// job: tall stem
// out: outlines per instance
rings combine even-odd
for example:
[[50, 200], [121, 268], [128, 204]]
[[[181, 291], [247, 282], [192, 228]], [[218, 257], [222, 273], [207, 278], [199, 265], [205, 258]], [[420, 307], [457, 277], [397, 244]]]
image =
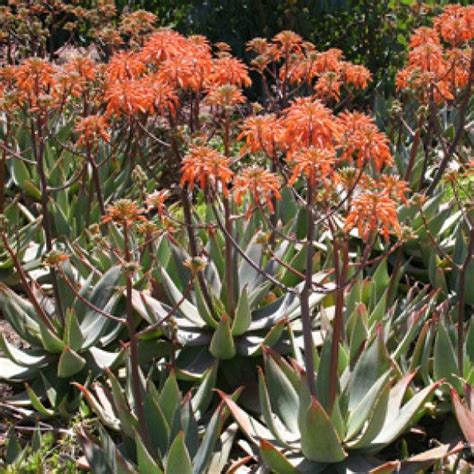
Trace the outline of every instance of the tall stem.
[[[234, 283], [233, 275], [234, 269], [233, 260], [232, 243], [231, 239], [232, 235], [232, 227], [230, 203], [225, 195], [223, 198], [225, 226], [226, 230], [225, 239], [225, 276], [226, 286], [227, 308], [229, 315], [233, 318], [235, 309], [234, 302]], [[225, 112], [224, 123], [224, 152], [226, 157], [230, 157], [230, 120], [227, 112]]]
[[[40, 115], [37, 121], [37, 129], [36, 131], [33, 122], [31, 123], [32, 141], [32, 148], [36, 163], [40, 180], [41, 196], [41, 202], [43, 217], [43, 226], [45, 234], [46, 248], [49, 253], [53, 250], [52, 223], [48, 207], [49, 199], [49, 192], [47, 184], [47, 180], [44, 167], [44, 130], [42, 117]], [[54, 268], [50, 266], [50, 273], [57, 312], [63, 324], [65, 319], [60, 295], [57, 275]], [[36, 143], [36, 136], [38, 137], [38, 144]]]
[[[183, 211], [186, 228], [188, 236], [189, 245], [192, 258], [198, 257], [199, 253], [196, 240], [193, 229], [191, 207], [186, 188], [181, 191], [181, 199], [183, 206]], [[197, 275], [199, 287], [210, 312], [216, 321], [218, 320], [217, 316], [215, 313], [214, 307], [204, 278], [203, 272], [198, 272]]]
[[[133, 395], [136, 413], [139, 423], [139, 432], [145, 444], [149, 450], [151, 446], [149, 437], [144, 410], [141, 385], [139, 370], [139, 355], [138, 342], [135, 330], [133, 314], [132, 295], [133, 284], [131, 275], [128, 268], [125, 270], [126, 282], [126, 313], [127, 328], [130, 340], [130, 365], [132, 388]], [[124, 259], [127, 264], [131, 263], [131, 257], [128, 224], [126, 220], [123, 227], [124, 231]]]
[[[343, 318], [344, 300], [344, 287], [347, 276], [348, 264], [348, 241], [345, 239], [340, 248], [337, 237], [334, 238], [334, 255], [335, 279], [337, 290], [335, 294], [335, 310], [331, 348], [330, 372], [329, 379], [328, 397], [329, 403], [329, 409], [332, 410], [336, 397], [337, 391], [339, 356], [339, 343], [344, 336], [344, 322]], [[340, 256], [340, 250], [342, 251], [342, 262]]]
[[312, 396], [316, 397], [316, 389], [314, 369], [313, 346], [312, 327], [309, 300], [312, 290], [312, 277], [313, 257], [314, 251], [313, 247], [314, 233], [313, 197], [313, 192], [310, 180], [307, 181], [307, 222], [308, 226], [307, 233], [307, 250], [306, 261], [305, 284], [300, 295], [303, 332], [304, 352], [304, 357], [307, 381], [309, 390]]
[[230, 238], [232, 235], [232, 227], [230, 205], [229, 201], [226, 196], [223, 198], [225, 227], [226, 231], [225, 238], [225, 274], [226, 288], [227, 310], [232, 319], [235, 311], [234, 292], [234, 280], [233, 276], [234, 268], [233, 261], [232, 242]]

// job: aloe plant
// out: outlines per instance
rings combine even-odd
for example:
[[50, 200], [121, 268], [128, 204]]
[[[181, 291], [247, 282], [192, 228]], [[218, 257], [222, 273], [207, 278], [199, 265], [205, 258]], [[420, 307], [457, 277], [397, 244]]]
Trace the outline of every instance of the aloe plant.
[[294, 361], [289, 362], [273, 351], [266, 349], [264, 354], [264, 367], [259, 374], [259, 394], [261, 417], [257, 419], [248, 414], [226, 395], [221, 393], [222, 398], [229, 408], [244, 433], [260, 450], [262, 462], [276, 472], [333, 472], [345, 469], [357, 463], [360, 454], [376, 454], [406, 432], [408, 428], [423, 416], [426, 404], [441, 382], [432, 383], [415, 393], [411, 387], [415, 372], [400, 375], [388, 353], [381, 326], [377, 334], [360, 355], [353, 368], [347, 363], [340, 367], [341, 375], [339, 393], [333, 408], [329, 410], [326, 390], [330, 360], [329, 341], [325, 341], [317, 368], [316, 396], [311, 396], [304, 381], [304, 370]]
[[[78, 385], [92, 409], [96, 413], [103, 425], [109, 429], [123, 434], [122, 444], [116, 446], [108, 433], [102, 427], [98, 442], [94, 442], [85, 432], [80, 437], [89, 466], [93, 472], [113, 472], [183, 473], [219, 472], [226, 463], [230, 453], [229, 441], [221, 443], [220, 436], [229, 413], [222, 402], [211, 415], [208, 411], [212, 398], [217, 369], [216, 365], [206, 372], [198, 389], [194, 393], [188, 392], [184, 396], [178, 386], [175, 372], [170, 372], [159, 389], [151, 379], [143, 380], [144, 390], [144, 402], [147, 415], [146, 420], [148, 426], [149, 440], [144, 439], [139, 433], [139, 421], [133, 408], [133, 401], [127, 397], [127, 390], [122, 388], [118, 379], [109, 371], [108, 378], [109, 385], [96, 385], [93, 390]], [[216, 449], [220, 451], [220, 456], [215, 456]], [[237, 399], [238, 392], [232, 398]]]
[[[226, 295], [227, 289], [224, 272], [224, 243], [222, 237], [216, 233], [208, 237], [204, 249], [207, 258], [195, 259], [182, 247], [170, 241], [162, 241], [159, 248], [160, 266], [152, 273], [164, 291], [163, 302], [166, 308], [177, 307], [174, 316], [177, 326], [177, 338], [182, 347], [176, 363], [183, 377], [197, 378], [216, 359], [221, 360], [260, 355], [262, 343], [268, 346], [278, 345], [282, 350], [290, 348], [290, 334], [300, 342], [301, 336], [301, 327], [298, 320], [301, 314], [299, 295], [303, 285], [282, 266], [277, 264], [266, 256], [267, 244], [263, 232], [259, 231], [258, 218], [254, 217], [248, 222], [237, 226], [238, 244], [245, 256], [235, 252], [233, 276], [235, 310], [232, 317], [226, 309]], [[276, 246], [275, 253], [285, 261], [301, 259], [302, 250], [285, 242]], [[213, 307], [209, 308], [200, 286], [192, 271], [193, 264], [202, 266], [199, 270], [208, 289]], [[321, 302], [325, 294], [314, 293], [309, 300], [311, 309]], [[326, 278], [326, 273], [320, 269], [315, 268], [314, 281], [321, 282]], [[195, 359], [199, 359], [199, 367], [195, 364], [187, 365]]]
[[87, 380], [102, 372], [106, 368], [118, 367], [123, 359], [124, 351], [113, 345], [122, 329], [120, 318], [112, 320], [106, 315], [114, 311], [120, 303], [121, 292], [118, 287], [122, 271], [119, 266], [112, 267], [104, 274], [98, 277], [92, 274], [85, 280], [76, 278], [70, 265], [64, 270], [75, 286], [80, 283], [81, 287], [80, 298], [73, 294], [64, 283], [62, 298], [68, 302], [64, 326], [54, 316], [54, 308], [49, 298], [35, 299], [35, 304], [30, 300], [17, 294], [4, 284], [0, 284], [0, 307], [3, 314], [12, 327], [26, 344], [27, 348], [18, 348], [8, 342], [4, 336], [0, 333], [0, 379], [13, 383], [26, 383], [26, 391], [33, 406], [42, 416], [50, 416], [59, 413], [65, 416], [71, 416], [71, 408], [77, 407], [79, 399], [69, 386], [71, 380]]

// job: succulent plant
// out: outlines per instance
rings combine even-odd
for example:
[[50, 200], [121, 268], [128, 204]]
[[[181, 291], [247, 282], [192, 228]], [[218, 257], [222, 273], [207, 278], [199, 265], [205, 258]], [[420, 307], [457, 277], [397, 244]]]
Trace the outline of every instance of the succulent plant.
[[[0, 333], [0, 379], [13, 383], [26, 383], [26, 390], [32, 406], [43, 416], [51, 416], [58, 413], [70, 417], [72, 407], [77, 407], [79, 399], [70, 388], [71, 379], [86, 381], [100, 373], [106, 368], [115, 368], [123, 362], [124, 350], [113, 345], [122, 328], [119, 318], [112, 320], [104, 314], [114, 311], [120, 302], [121, 292], [118, 286], [122, 271], [120, 266], [111, 267], [105, 274], [97, 276], [93, 273], [84, 281], [74, 274], [71, 267], [66, 262], [64, 271], [75, 285], [80, 284], [80, 299], [70, 292], [66, 286], [62, 290], [63, 303], [67, 301], [66, 317], [63, 325], [58, 318], [50, 299], [46, 297], [34, 299], [39, 303], [37, 307], [27, 299], [17, 294], [5, 285], [0, 284], [0, 308], [3, 314], [12, 327], [26, 344], [26, 348], [18, 348], [8, 342], [4, 335]], [[25, 403], [25, 398], [22, 394], [17, 401]]]
[[[217, 369], [216, 365], [206, 372], [198, 389], [194, 393], [188, 392], [184, 396], [178, 386], [174, 372], [169, 373], [159, 389], [150, 378], [143, 382], [144, 401], [146, 412], [146, 431], [148, 439], [144, 438], [133, 409], [133, 402], [127, 398], [127, 389], [122, 388], [118, 379], [109, 371], [107, 385], [96, 384], [92, 390], [79, 386], [89, 404], [106, 428], [123, 434], [123, 442], [116, 446], [108, 433], [102, 428], [97, 443], [84, 432], [80, 437], [89, 466], [93, 472], [111, 472], [183, 473], [220, 472], [227, 461], [236, 430], [226, 430], [231, 440], [224, 441], [220, 438], [228, 413], [225, 404], [221, 403], [212, 413], [208, 412], [212, 397]], [[232, 399], [237, 399], [239, 393], [235, 392]], [[216, 448], [220, 452], [216, 456]]]
[[[426, 412], [426, 404], [441, 382], [432, 383], [416, 393], [412, 384], [415, 372], [401, 376], [388, 353], [381, 326], [359, 358], [352, 369], [347, 362], [339, 368], [341, 374], [339, 394], [333, 407], [328, 406], [327, 390], [329, 363], [329, 345], [325, 341], [317, 371], [317, 397], [311, 396], [306, 385], [303, 369], [294, 361], [288, 362], [274, 351], [266, 349], [264, 353], [264, 368], [259, 374], [260, 419], [256, 419], [247, 413], [225, 394], [220, 393], [243, 432], [259, 449], [263, 463], [276, 472], [345, 472], [360, 461], [360, 454], [376, 454], [399, 437]], [[369, 470], [376, 467], [376, 463], [365, 469]]]
[[[226, 286], [223, 273], [223, 243], [218, 233], [208, 237], [204, 250], [206, 258], [202, 258], [202, 273], [212, 300], [212, 310], [208, 305], [200, 287], [190, 268], [194, 259], [183, 248], [170, 241], [163, 242], [160, 249], [160, 266], [152, 273], [164, 291], [161, 298], [167, 308], [177, 307], [173, 317], [177, 325], [177, 338], [182, 347], [177, 360], [182, 376], [196, 378], [213, 363], [214, 359], [227, 360], [234, 358], [261, 355], [261, 344], [269, 346], [277, 345], [282, 350], [287, 351], [291, 348], [290, 337], [299, 342], [301, 338], [301, 326], [298, 321], [301, 311], [299, 296], [303, 286], [289, 272], [266, 255], [266, 242], [264, 233], [258, 231], [258, 219], [253, 218], [235, 232], [239, 237], [239, 246], [251, 262], [235, 251], [234, 264], [234, 290], [235, 312], [232, 317], [226, 309]], [[301, 258], [302, 251], [293, 244], [285, 243], [277, 245], [275, 252], [284, 262]], [[324, 298], [324, 294], [313, 293], [309, 304], [313, 308]], [[321, 282], [325, 279], [326, 273], [315, 269], [314, 281]], [[287, 288], [285, 281], [293, 286]], [[196, 361], [200, 363], [189, 364]]]

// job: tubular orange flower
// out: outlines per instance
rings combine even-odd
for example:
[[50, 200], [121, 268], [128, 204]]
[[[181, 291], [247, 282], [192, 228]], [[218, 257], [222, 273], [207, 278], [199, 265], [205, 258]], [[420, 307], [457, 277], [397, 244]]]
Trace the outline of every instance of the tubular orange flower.
[[343, 62], [343, 72], [344, 82], [350, 84], [356, 88], [361, 89], [367, 88], [368, 84], [371, 80], [372, 77], [370, 71], [362, 65], [355, 65], [348, 62]]
[[101, 139], [106, 142], [110, 142], [110, 134], [108, 133], [109, 125], [107, 120], [104, 116], [98, 115], [93, 115], [80, 119], [74, 130], [80, 135], [76, 145], [81, 146], [83, 145], [88, 146], [94, 146]]
[[135, 37], [151, 32], [157, 20], [157, 16], [152, 13], [145, 10], [138, 10], [133, 12], [123, 15], [121, 19], [120, 26], [120, 31], [124, 34], [129, 35]]
[[151, 35], [145, 43], [140, 55], [141, 59], [144, 63], [158, 65], [165, 60], [175, 57], [182, 53], [186, 49], [187, 43], [186, 38], [180, 34], [170, 29], [162, 29]]
[[340, 100], [340, 88], [342, 84], [339, 74], [329, 71], [321, 74], [314, 88], [321, 99], [331, 99]]
[[252, 116], [246, 119], [242, 127], [242, 131], [238, 138], [240, 140], [245, 137], [246, 142], [241, 151], [242, 155], [248, 152], [254, 152], [263, 151], [270, 156], [275, 156], [278, 142], [282, 139], [283, 127], [282, 129], [281, 123], [274, 114], [265, 114], [267, 115]]
[[289, 148], [290, 152], [300, 149], [302, 147], [314, 146], [318, 148], [324, 148], [333, 149], [335, 141], [338, 139], [340, 132], [339, 127], [334, 118], [331, 111], [326, 107], [319, 100], [312, 97], [296, 98], [285, 111], [285, 116], [282, 122], [285, 132], [283, 139], [284, 144]]
[[148, 207], [148, 210], [155, 209], [160, 217], [163, 215], [166, 208], [165, 201], [169, 199], [170, 195], [169, 190], [159, 190], [161, 191], [156, 191], [149, 195], [146, 200], [146, 203]]
[[73, 58], [65, 65], [58, 78], [58, 87], [56, 93], [57, 95], [65, 97], [69, 94], [77, 98], [81, 96], [87, 88], [88, 88], [92, 85], [96, 74], [94, 61], [89, 57], [84, 56]]
[[411, 50], [417, 47], [428, 43], [432, 43], [436, 45], [440, 45], [440, 40], [438, 34], [435, 29], [427, 27], [421, 27], [416, 29], [411, 36], [409, 45]]
[[205, 102], [210, 105], [215, 106], [229, 108], [236, 106], [236, 105], [244, 103], [246, 99], [239, 88], [231, 84], [227, 84], [222, 86], [211, 89], [208, 93], [205, 99]]
[[405, 204], [408, 202], [406, 196], [410, 189], [407, 182], [398, 178], [399, 177], [388, 175], [382, 175], [378, 183], [377, 184], [380, 191], [385, 194], [389, 197], [394, 200], [399, 200]]
[[321, 74], [321, 73], [330, 71], [333, 72], [338, 72], [341, 67], [341, 62], [343, 58], [343, 52], [339, 49], [333, 48], [323, 52], [319, 52], [313, 65], [313, 71], [314, 75]]
[[151, 108], [155, 113], [164, 114], [168, 112], [174, 116], [176, 113], [176, 109], [179, 103], [179, 99], [175, 88], [168, 84], [160, 80], [160, 74], [150, 74], [152, 75], [144, 76], [140, 81], [141, 87], [150, 91], [151, 97]]
[[256, 203], [266, 205], [270, 212], [274, 213], [274, 207], [272, 202], [272, 198], [281, 199], [280, 188], [280, 183], [277, 175], [263, 168], [257, 166], [253, 166], [243, 170], [234, 180], [233, 191], [234, 199], [237, 204], [241, 206], [243, 196], [249, 194]]
[[351, 162], [355, 158], [358, 167], [362, 167], [366, 163], [372, 160], [377, 171], [381, 170], [383, 166], [393, 164], [393, 158], [390, 151], [388, 139], [384, 133], [380, 132], [372, 118], [357, 112], [346, 112], [340, 114], [337, 119], [342, 131], [340, 138], [339, 147], [342, 151], [341, 159], [346, 159]]
[[107, 66], [106, 73], [106, 78], [109, 84], [118, 81], [125, 81], [138, 78], [145, 72], [145, 65], [138, 54], [131, 52], [120, 52], [113, 55]]
[[278, 47], [280, 51], [280, 55], [288, 55], [294, 53], [300, 52], [302, 48], [303, 41], [301, 36], [297, 34], [292, 31], [287, 30], [279, 33], [273, 37], [273, 43]]
[[227, 185], [232, 181], [233, 173], [230, 167], [231, 160], [215, 150], [205, 146], [194, 146], [187, 155], [183, 158], [182, 169], [182, 175], [179, 186], [183, 187], [187, 185], [188, 189], [192, 190], [197, 181], [200, 187], [203, 191], [207, 186], [215, 190], [218, 189], [219, 184], [221, 184], [224, 195], [228, 195]]
[[294, 153], [291, 157], [290, 163], [293, 167], [293, 171], [289, 181], [290, 186], [294, 184], [298, 178], [302, 175], [306, 176], [309, 181], [309, 186], [315, 187], [318, 181], [324, 184], [327, 184], [327, 179], [332, 177], [334, 174], [334, 165], [336, 161], [336, 156], [334, 150], [323, 149], [312, 146]]
[[434, 26], [444, 40], [454, 46], [468, 42], [474, 38], [474, 5], [464, 7], [460, 5], [447, 5], [444, 9], [442, 14], [437, 17], [434, 21]]
[[105, 99], [107, 103], [106, 115], [132, 115], [140, 113], [152, 112], [154, 99], [153, 91], [144, 87], [144, 83], [140, 81], [130, 80], [118, 81], [107, 86], [105, 93]]
[[197, 92], [201, 91], [204, 87], [206, 79], [211, 72], [212, 66], [212, 59], [209, 44], [200, 37], [196, 36], [188, 39], [185, 48], [182, 49], [181, 54], [169, 57], [161, 63], [158, 73], [161, 81], [169, 83], [178, 88], [188, 89]]
[[241, 88], [251, 86], [251, 81], [248, 72], [248, 68], [243, 62], [236, 58], [227, 56], [219, 57], [213, 60], [212, 67], [212, 71], [207, 78], [207, 83], [208, 87], [219, 85], [231, 84]]
[[365, 191], [353, 200], [351, 209], [346, 219], [344, 227], [344, 232], [349, 232], [356, 227], [360, 238], [367, 242], [374, 234], [379, 233], [388, 241], [390, 234], [401, 235], [401, 228], [398, 219], [396, 204], [390, 197], [383, 193], [375, 191]]
[[106, 214], [102, 220], [104, 223], [111, 222], [121, 225], [130, 225], [136, 222], [142, 222], [147, 220], [143, 215], [144, 209], [139, 208], [137, 204], [129, 199], [119, 199], [112, 205], [108, 206]]
[[51, 87], [55, 84], [54, 77], [55, 71], [53, 65], [42, 59], [38, 58], [29, 58], [17, 67], [15, 72], [15, 76], [17, 83], [19, 89], [25, 92], [34, 94], [37, 96], [42, 93], [47, 93]]

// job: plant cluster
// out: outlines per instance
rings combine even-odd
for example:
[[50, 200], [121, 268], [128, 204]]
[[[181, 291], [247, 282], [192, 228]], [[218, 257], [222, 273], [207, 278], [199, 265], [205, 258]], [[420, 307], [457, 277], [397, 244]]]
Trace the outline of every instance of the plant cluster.
[[[84, 455], [80, 462], [95, 472], [197, 473], [212, 472], [410, 472], [434, 466], [468, 470], [473, 442], [474, 326], [473, 320], [474, 232], [472, 137], [472, 90], [474, 59], [474, 7], [448, 5], [429, 27], [420, 27], [411, 35], [408, 65], [397, 74], [398, 95], [381, 117], [358, 109], [358, 97], [373, 79], [368, 68], [347, 60], [339, 48], [321, 50], [292, 31], [282, 31], [270, 39], [258, 37], [248, 42], [249, 65], [232, 55], [229, 45], [155, 26], [156, 18], [145, 10], [124, 14], [116, 28], [100, 18], [114, 15], [114, 2], [99, 2], [99, 8], [88, 10], [73, 3], [55, 2], [42, 12], [42, 28], [75, 15], [71, 33], [86, 28], [96, 48], [70, 48], [66, 57], [57, 53], [47, 40], [21, 31], [16, 22], [30, 23], [24, 2], [14, 2], [1, 13], [13, 23], [5, 32], [5, 61], [0, 70], [0, 311], [24, 343], [20, 348], [0, 333], [0, 379], [14, 386], [14, 394], [3, 403], [11, 423], [3, 464], [21, 466], [29, 452], [41, 450], [40, 440], [22, 448], [14, 432], [27, 424], [82, 416], [74, 427]], [[264, 93], [258, 102], [249, 102], [245, 92], [257, 76]], [[98, 33], [106, 28], [109, 41]]]

